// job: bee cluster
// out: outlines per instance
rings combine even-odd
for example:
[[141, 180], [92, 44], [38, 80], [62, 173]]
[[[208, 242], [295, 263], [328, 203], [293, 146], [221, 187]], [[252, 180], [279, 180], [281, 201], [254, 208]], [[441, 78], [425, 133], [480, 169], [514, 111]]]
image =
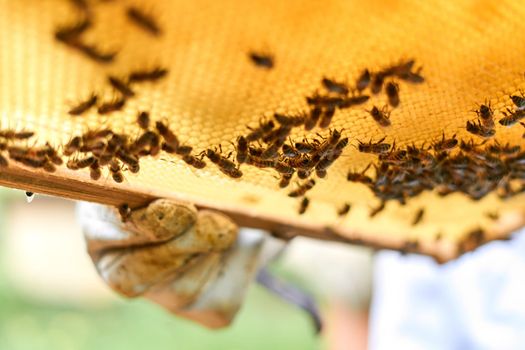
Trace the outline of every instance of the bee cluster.
[[[146, 156], [157, 157], [163, 153], [174, 155], [195, 169], [204, 169], [209, 161], [228, 177], [239, 180], [243, 175], [243, 168], [274, 169], [280, 189], [288, 188], [294, 178], [298, 179], [287, 196], [299, 199], [298, 214], [305, 214], [310, 203], [307, 193], [326, 178], [329, 169], [341, 156], [352, 140], [344, 135], [344, 129], [330, 128], [339, 111], [362, 106], [383, 92], [389, 104], [372, 106], [370, 110], [362, 110], [383, 130], [392, 125], [391, 114], [401, 103], [400, 92], [403, 84], [421, 84], [425, 82], [421, 66], [417, 67], [415, 59], [405, 59], [377, 70], [363, 69], [352, 84], [334, 77], [322, 77], [319, 87], [305, 98], [306, 110], [294, 113], [275, 112], [271, 118], [261, 118], [256, 126], [248, 126], [245, 134], [235, 136], [232, 153], [223, 151], [222, 145], [212, 146], [195, 152], [193, 146], [181, 143], [168, 123], [160, 120], [152, 122], [148, 111], [139, 111], [136, 123], [141, 132], [138, 137], [106, 128], [88, 131], [72, 138], [56, 150], [48, 144], [39, 148], [27, 148], [25, 152], [15, 150], [8, 140], [0, 151], [8, 151], [10, 158], [32, 167], [41, 167], [47, 171], [53, 171], [62, 159], [58, 149], [68, 158], [66, 165], [71, 170], [88, 169], [93, 180], [100, 179], [105, 166], [115, 182], [123, 182], [125, 170], [137, 174], [140, 170], [140, 159]], [[466, 121], [466, 131], [481, 139], [480, 143], [444, 135], [428, 144], [397, 147], [395, 141], [386, 141], [386, 137], [369, 141], [357, 140], [355, 146], [359, 152], [370, 154], [376, 158], [362, 170], [348, 172], [346, 180], [366, 185], [381, 202], [370, 211], [370, 217], [375, 217], [384, 209], [388, 201], [396, 201], [401, 204], [425, 191], [436, 191], [441, 197], [458, 191], [477, 201], [494, 190], [502, 200], [525, 192], [525, 153], [519, 145], [502, 144], [493, 140], [497, 127], [516, 125], [525, 117], [525, 97], [517, 94], [509, 96], [514, 107], [503, 110], [497, 126], [495, 119], [497, 112], [486, 102], [475, 111], [478, 119]], [[80, 116], [96, 106], [98, 114], [106, 115], [124, 108], [127, 100], [136, 96], [136, 84], [158, 81], [168, 74], [167, 68], [157, 68], [132, 71], [125, 77], [107, 75], [107, 82], [120, 96], [112, 101], [102, 101], [95, 93], [69, 110], [70, 116]], [[99, 63], [112, 63], [117, 55], [117, 51], [106, 52], [96, 46], [84, 41], [83, 35], [93, 24], [92, 8], [86, 0], [70, 0], [81, 12], [81, 18], [75, 24], [59, 27], [54, 34], [56, 39]], [[134, 25], [155, 37], [161, 36], [162, 30], [154, 17], [135, 7], [126, 7], [125, 14]], [[276, 69], [275, 58], [271, 53], [250, 51], [246, 56], [255, 67], [267, 70]], [[410, 223], [415, 226], [424, 220], [425, 209], [419, 208]], [[339, 216], [348, 214], [352, 206], [349, 202], [336, 209]], [[291, 139], [300, 129], [309, 134], [297, 139]], [[311, 135], [315, 128], [329, 130]], [[2, 156], [0, 166], [7, 166], [7, 160]], [[480, 233], [476, 233], [473, 239], [479, 240]]]

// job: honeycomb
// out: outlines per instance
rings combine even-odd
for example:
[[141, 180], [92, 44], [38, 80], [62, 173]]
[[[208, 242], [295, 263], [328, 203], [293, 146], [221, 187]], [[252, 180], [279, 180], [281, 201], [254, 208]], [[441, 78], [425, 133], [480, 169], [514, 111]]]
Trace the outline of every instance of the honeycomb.
[[[382, 140], [398, 147], [430, 145], [444, 135], [462, 140], [484, 141], [466, 131], [466, 122], [476, 120], [475, 110], [484, 102], [494, 109], [496, 135], [488, 141], [525, 147], [524, 128], [519, 123], [507, 128], [496, 121], [515, 107], [509, 97], [525, 89], [525, 25], [521, 19], [525, 11], [519, 0], [398, 1], [306, 0], [148, 1], [56, 0], [0, 0], [0, 124], [3, 129], [34, 130], [37, 136], [26, 145], [50, 143], [59, 148], [76, 135], [105, 127], [137, 138], [142, 133], [136, 122], [138, 111], [149, 111], [152, 120], [166, 122], [182, 142], [192, 146], [194, 155], [221, 145], [222, 155], [235, 154], [235, 141], [277, 113], [297, 114], [308, 110], [306, 97], [322, 91], [321, 80], [326, 77], [353, 85], [365, 68], [375, 72], [413, 58], [425, 80], [421, 85], [398, 80], [400, 104], [391, 111], [389, 128], [381, 127], [370, 117], [369, 110], [389, 104], [385, 93], [373, 94], [365, 104], [336, 111], [328, 129], [294, 128], [290, 136], [294, 141], [328, 135], [338, 129], [350, 143], [328, 170], [326, 178], [315, 178], [316, 184], [307, 194], [310, 202], [303, 215], [298, 212], [302, 199], [287, 196], [297, 185], [295, 176], [287, 189], [279, 188], [278, 172], [241, 164], [242, 178], [229, 178], [205, 157], [206, 168], [194, 169], [177, 156], [165, 152], [141, 158], [139, 173], [124, 172], [124, 183], [115, 183], [106, 169], [96, 184], [86, 171], [73, 171], [62, 166], [52, 174], [11, 163], [0, 175], [1, 183], [25, 189], [45, 178], [55, 184], [43, 192], [65, 195], [57, 189], [75, 181], [82, 188], [65, 196], [86, 200], [83, 192], [96, 185], [108, 191], [93, 200], [110, 204], [112, 194], [121, 191], [149, 196], [172, 197], [244, 217], [243, 224], [271, 229], [276, 234], [305, 234], [379, 247], [419, 252], [446, 261], [486, 241], [505, 238], [525, 223], [525, 198], [522, 193], [503, 200], [494, 191], [476, 201], [461, 193], [439, 196], [436, 191], [424, 191], [402, 203], [387, 200], [384, 210], [371, 218], [370, 213], [382, 203], [364, 184], [347, 181], [348, 171], [360, 172], [378, 157], [358, 151], [358, 141]], [[107, 83], [107, 76], [126, 77], [131, 71], [164, 67], [169, 72], [164, 79], [133, 85], [134, 94], [121, 110], [100, 116], [95, 107], [76, 117], [67, 112], [95, 92], [101, 101], [117, 100], [120, 94]], [[102, 52], [117, 52], [112, 62], [100, 62], [54, 38], [58, 27], [78, 23], [88, 10], [93, 25], [82, 34], [83, 41], [94, 45]], [[127, 13], [131, 5], [153, 17], [161, 30], [158, 34], [130, 20]], [[254, 51], [274, 58], [272, 69], [256, 65], [249, 57]], [[11, 178], [10, 167], [23, 169], [24, 180]], [[346, 216], [337, 213], [346, 203], [352, 205]], [[420, 209], [425, 211], [419, 223], [412, 225]]]

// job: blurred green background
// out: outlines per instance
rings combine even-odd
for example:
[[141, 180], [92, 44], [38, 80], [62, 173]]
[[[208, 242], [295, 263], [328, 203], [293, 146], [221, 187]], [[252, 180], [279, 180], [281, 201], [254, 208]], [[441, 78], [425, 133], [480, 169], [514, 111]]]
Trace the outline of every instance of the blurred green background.
[[[246, 302], [232, 326], [226, 330], [211, 331], [189, 322], [173, 317], [155, 304], [139, 299], [129, 300], [111, 297], [94, 307], [92, 301], [82, 302], [82, 296], [74, 298], [74, 302], [39, 297], [40, 292], [46, 289], [61, 288], [78, 282], [65, 280], [57, 284], [56, 279], [46, 283], [47, 274], [53, 275], [54, 271], [37, 272], [37, 278], [22, 275], [49, 258], [67, 268], [71, 263], [69, 259], [55, 254], [43, 244], [37, 243], [33, 249], [42, 254], [29, 259], [23, 255], [21, 261], [27, 260], [31, 266], [18, 269], [12, 267], [18, 264], [12, 242], [18, 234], [27, 236], [30, 241], [46, 242], [46, 235], [54, 235], [65, 221], [71, 228], [73, 203], [67, 201], [36, 196], [33, 202], [28, 204], [22, 191], [2, 189], [0, 193], [0, 350], [120, 349], [232, 349], [318, 349], [321, 341], [315, 336], [309, 319], [305, 313], [282, 301], [257, 285], [253, 285], [247, 295]], [[77, 246], [70, 246], [65, 239], [63, 244], [58, 247], [72, 257], [84, 257], [85, 252]], [[52, 224], [40, 222], [39, 214], [51, 216]], [[78, 235], [78, 228], [74, 227], [70, 235]], [[19, 228], [20, 221], [24, 221], [24, 230]], [[22, 231], [34, 230], [28, 234]], [[37, 284], [37, 279], [45, 279]], [[64, 205], [70, 209], [62, 210]]]

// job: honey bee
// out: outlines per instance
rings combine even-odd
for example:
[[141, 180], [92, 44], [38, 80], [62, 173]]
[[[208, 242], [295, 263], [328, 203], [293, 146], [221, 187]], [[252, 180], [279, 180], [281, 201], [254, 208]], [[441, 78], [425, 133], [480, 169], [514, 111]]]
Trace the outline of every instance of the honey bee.
[[286, 188], [289, 184], [293, 176], [293, 172], [292, 174], [281, 174], [280, 182], [279, 183], [279, 187], [282, 188]]
[[239, 178], [243, 175], [242, 171], [237, 168], [234, 162], [231, 161], [224, 157], [219, 153], [215, 150], [207, 149], [203, 154], [210, 159], [210, 161], [218, 166], [219, 170], [228, 176], [235, 178]]
[[325, 169], [316, 169], [318, 168], [315, 169], [316, 175], [317, 177], [321, 178], [325, 178], [327, 174], [327, 170]]
[[344, 83], [338, 82], [334, 80], [325, 77], [325, 78], [322, 79], [322, 85], [330, 92], [331, 92], [342, 95], [346, 95], [349, 93], [349, 89], [347, 85]]
[[328, 106], [323, 112], [320, 119], [319, 126], [321, 128], [327, 128], [331, 123], [333, 117], [335, 113], [335, 107], [331, 106]]
[[423, 76], [421, 75], [422, 67], [420, 67], [414, 71], [410, 71], [398, 74], [396, 75], [401, 79], [411, 83], [418, 84], [423, 83], [425, 80]]
[[370, 140], [368, 143], [364, 143], [358, 140], [358, 150], [361, 152], [366, 153], [381, 154], [385, 153], [389, 151], [391, 147], [391, 145], [387, 143], [383, 143], [383, 141], [387, 138], [385, 137], [374, 143]]
[[272, 55], [264, 53], [250, 52], [249, 55], [250, 60], [257, 66], [262, 68], [269, 69], [273, 68], [275, 63], [274, 62], [274, 58]]
[[311, 179], [309, 180], [301, 185], [300, 184], [296, 190], [294, 190], [287, 195], [290, 197], [297, 197], [302, 196], [308, 191], [314, 187], [316, 183], [314, 179]]
[[127, 9], [126, 13], [129, 19], [134, 23], [146, 31], [155, 36], [159, 36], [162, 32], [159, 26], [153, 16], [144, 12], [138, 8], [130, 5]]
[[300, 155], [300, 152], [292, 146], [287, 144], [284, 144], [282, 147], [282, 151], [284, 156], [291, 158], [292, 158], [296, 157]]
[[118, 183], [122, 183], [124, 181], [124, 177], [121, 171], [121, 166], [118, 160], [114, 159], [110, 161], [109, 168], [112, 177], [114, 181]]
[[96, 181], [100, 179], [102, 174], [100, 166], [97, 160], [90, 165], [90, 178], [95, 181]]
[[395, 82], [389, 81], [386, 85], [385, 89], [388, 99], [390, 105], [394, 108], [398, 106], [400, 101], [399, 96], [399, 86]]
[[309, 153], [315, 150], [315, 146], [311, 144], [305, 139], [303, 142], [296, 142], [294, 145], [295, 150], [300, 154], [304, 154]]
[[124, 163], [129, 166], [133, 166], [133, 167], [139, 164], [139, 159], [134, 155], [130, 153], [126, 150], [122, 148], [120, 148], [116, 153], [117, 157]]
[[120, 92], [123, 96], [128, 97], [133, 97], [135, 94], [131, 89], [125, 82], [118, 78], [112, 75], [108, 76], [108, 81], [113, 88]]
[[197, 169], [201, 169], [205, 167], [206, 165], [206, 163], [200, 158], [190, 155], [186, 155], [181, 159], [189, 165], [192, 166]]
[[284, 162], [279, 161], [275, 161], [274, 165], [274, 169], [278, 172], [282, 174], [287, 174], [289, 175], [294, 173], [295, 171], [295, 169]]
[[278, 113], [274, 113], [274, 117], [276, 121], [280, 123], [282, 125], [293, 127], [299, 126], [304, 124], [306, 117], [305, 115], [293, 116], [288, 116]]
[[309, 198], [305, 197], [304, 197], [300, 203], [300, 204], [298, 212], [300, 216], [301, 215], [305, 213], [309, 205]]
[[381, 92], [384, 82], [385, 76], [382, 72], [381, 72], [374, 74], [371, 78], [371, 91], [373, 94], [377, 94], [380, 92]]
[[481, 122], [485, 128], [492, 129], [494, 126], [493, 115], [493, 111], [491, 107], [489, 102], [489, 104], [481, 104], [478, 110], [475, 110], [476, 114], [477, 114], [481, 121]]
[[258, 157], [260, 157], [264, 151], [265, 150], [261, 147], [259, 147], [249, 146], [248, 150], [249, 156]]
[[55, 38], [59, 41], [61, 41], [69, 45], [73, 45], [77, 41], [79, 36], [91, 27], [92, 23], [89, 18], [85, 18], [80, 21], [72, 25], [63, 26], [58, 28], [55, 32]]
[[297, 173], [298, 178], [301, 179], [306, 179], [311, 175], [312, 171], [312, 169], [299, 169]]
[[265, 168], [274, 167], [276, 162], [275, 160], [264, 159], [254, 156], [249, 156], [247, 160], [247, 163], [256, 167], [261, 168]]
[[278, 155], [279, 149], [282, 147], [283, 143], [281, 140], [275, 140], [270, 146], [265, 149], [261, 155], [262, 160], [263, 159], [275, 159]]
[[321, 115], [322, 111], [321, 107], [319, 106], [315, 106], [315, 107], [311, 109], [309, 115], [306, 119], [305, 122], [304, 127], [306, 131], [312, 130], [316, 125]]
[[362, 104], [368, 101], [370, 97], [369, 95], [359, 95], [355, 96], [347, 97], [341, 100], [337, 105], [338, 108], [343, 109]]
[[[150, 146], [150, 148], [160, 147], [159, 146], [159, 135], [152, 131], [146, 131], [132, 144], [131, 149], [132, 153], [139, 153], [147, 147]], [[147, 153], [151, 153], [153, 152], [149, 152]]]
[[149, 128], [150, 121], [150, 117], [148, 112], [144, 111], [140, 111], [137, 117], [137, 123], [141, 129], [146, 130]]
[[189, 155], [193, 149], [193, 147], [188, 145], [179, 145], [179, 146], [176, 150], [175, 148], [175, 153], [179, 155], [186, 156], [184, 155]]
[[489, 138], [493, 136], [494, 136], [496, 131], [491, 127], [487, 127], [485, 126], [479, 121], [476, 123], [469, 121], [467, 121], [466, 126], [466, 130], [472, 134], [475, 135], [485, 138]]
[[347, 203], [344, 203], [343, 207], [338, 210], [337, 212], [338, 216], [343, 216], [347, 214], [350, 210], [351, 208], [351, 204]]
[[251, 131], [246, 137], [246, 140], [249, 142], [255, 141], [261, 138], [266, 134], [272, 131], [275, 126], [273, 120], [266, 121], [268, 122], [261, 121], [259, 127], [255, 129], [248, 127]]
[[116, 51], [105, 51], [107, 52], [102, 51], [97, 47], [93, 45], [85, 44], [79, 40], [75, 40], [67, 43], [72, 47], [79, 50], [81, 52], [86, 56], [91, 59], [95, 61], [103, 64], [107, 64], [113, 62], [118, 52]]
[[420, 208], [416, 213], [412, 222], [412, 226], [414, 226], [416, 225], [423, 219], [425, 212], [424, 208]]
[[335, 149], [332, 153], [332, 154], [322, 157], [315, 167], [316, 171], [324, 171], [333, 164], [334, 161], [338, 159], [342, 152], [341, 150], [335, 151]]
[[162, 137], [164, 138], [165, 142], [175, 150], [179, 148], [180, 143], [177, 137], [170, 129], [167, 125], [160, 121], [157, 121], [155, 125], [157, 130]]
[[508, 108], [507, 111], [508, 113], [503, 112], [504, 116], [503, 118], [502, 118], [498, 121], [501, 125], [509, 127], [517, 123], [521, 119], [525, 117], [525, 110], [510, 111]]
[[9, 129], [3, 129], [5, 130], [0, 130], [0, 138], [3, 138], [9, 140], [21, 140], [28, 139], [34, 136], [34, 132], [30, 131], [17, 131]]
[[434, 142], [433, 147], [435, 151], [448, 151], [454, 148], [458, 145], [458, 141], [455, 134], [449, 139], [445, 139], [445, 136], [443, 132], [442, 139], [439, 141]]
[[371, 75], [368, 69], [365, 69], [360, 75], [357, 80], [356, 83], [356, 87], [358, 91], [361, 91], [368, 87], [371, 81]]
[[359, 182], [365, 184], [371, 184], [373, 180], [369, 177], [365, 175], [366, 171], [368, 170], [371, 165], [371, 162], [363, 171], [358, 173], [349, 171], [347, 175], [347, 180], [353, 182]]
[[[283, 157], [283, 161], [290, 166], [294, 168], [305, 169], [309, 169], [312, 167], [312, 163], [311, 158], [307, 156], [302, 156], [304, 157], [284, 158]], [[319, 159], [320, 161], [320, 156]]]
[[118, 211], [121, 218], [121, 221], [124, 222], [128, 221], [131, 216], [131, 209], [128, 204], [124, 203], [118, 207]]
[[[90, 156], [86, 157], [76, 161], [75, 163], [76, 165], [76, 169], [82, 169], [88, 167], [93, 164], [96, 160], [97, 159], [93, 156]], [[68, 168], [73, 169], [69, 166], [68, 164]], [[69, 164], [71, 160], [67, 162]]]
[[50, 160], [46, 159], [43, 164], [42, 167], [42, 168], [44, 171], [52, 173], [56, 171], [56, 167]]
[[148, 71], [149, 70], [137, 70], [130, 73], [128, 77], [128, 81], [131, 83], [135, 82], [154, 81], [158, 80], [166, 76], [168, 72], [168, 70], [164, 68], [157, 67], [153, 69]]
[[390, 119], [390, 111], [388, 111], [387, 106], [385, 106], [381, 109], [377, 108], [379, 107], [374, 106], [369, 112], [371, 116], [379, 125], [383, 127], [387, 127], [391, 125]]
[[99, 114], [103, 115], [111, 113], [120, 110], [125, 106], [126, 100], [125, 98], [119, 98], [109, 102], [106, 102], [100, 105], [97, 110]]
[[68, 113], [71, 115], [76, 116], [80, 115], [84, 113], [91, 108], [97, 103], [97, 99], [98, 99], [97, 95], [93, 93], [87, 100], [80, 103], [76, 106], [70, 109]]
[[245, 163], [248, 157], [248, 143], [245, 137], [240, 135], [237, 139], [236, 152], [236, 159], [238, 163]]
[[525, 95], [524, 97], [522, 93], [521, 95], [511, 95], [510, 97], [512, 101], [518, 110], [522, 110], [525, 109]]

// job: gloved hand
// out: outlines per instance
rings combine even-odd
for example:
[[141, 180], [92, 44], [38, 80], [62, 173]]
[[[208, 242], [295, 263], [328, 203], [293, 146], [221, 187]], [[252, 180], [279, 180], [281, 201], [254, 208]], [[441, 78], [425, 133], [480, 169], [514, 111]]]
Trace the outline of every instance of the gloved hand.
[[129, 297], [143, 296], [161, 305], [171, 312], [213, 328], [223, 327], [229, 325], [242, 304], [245, 293], [256, 272], [262, 254], [267, 259], [277, 252], [279, 248], [270, 253], [261, 254], [265, 237], [261, 232], [248, 230], [238, 233], [238, 228], [230, 219], [219, 213], [205, 210], [198, 211], [193, 205], [160, 198], [146, 207], [132, 211], [128, 219], [123, 223], [117, 209], [89, 203], [79, 203], [77, 210], [87, 244], [88, 251], [101, 277], [110, 287], [122, 295]]

